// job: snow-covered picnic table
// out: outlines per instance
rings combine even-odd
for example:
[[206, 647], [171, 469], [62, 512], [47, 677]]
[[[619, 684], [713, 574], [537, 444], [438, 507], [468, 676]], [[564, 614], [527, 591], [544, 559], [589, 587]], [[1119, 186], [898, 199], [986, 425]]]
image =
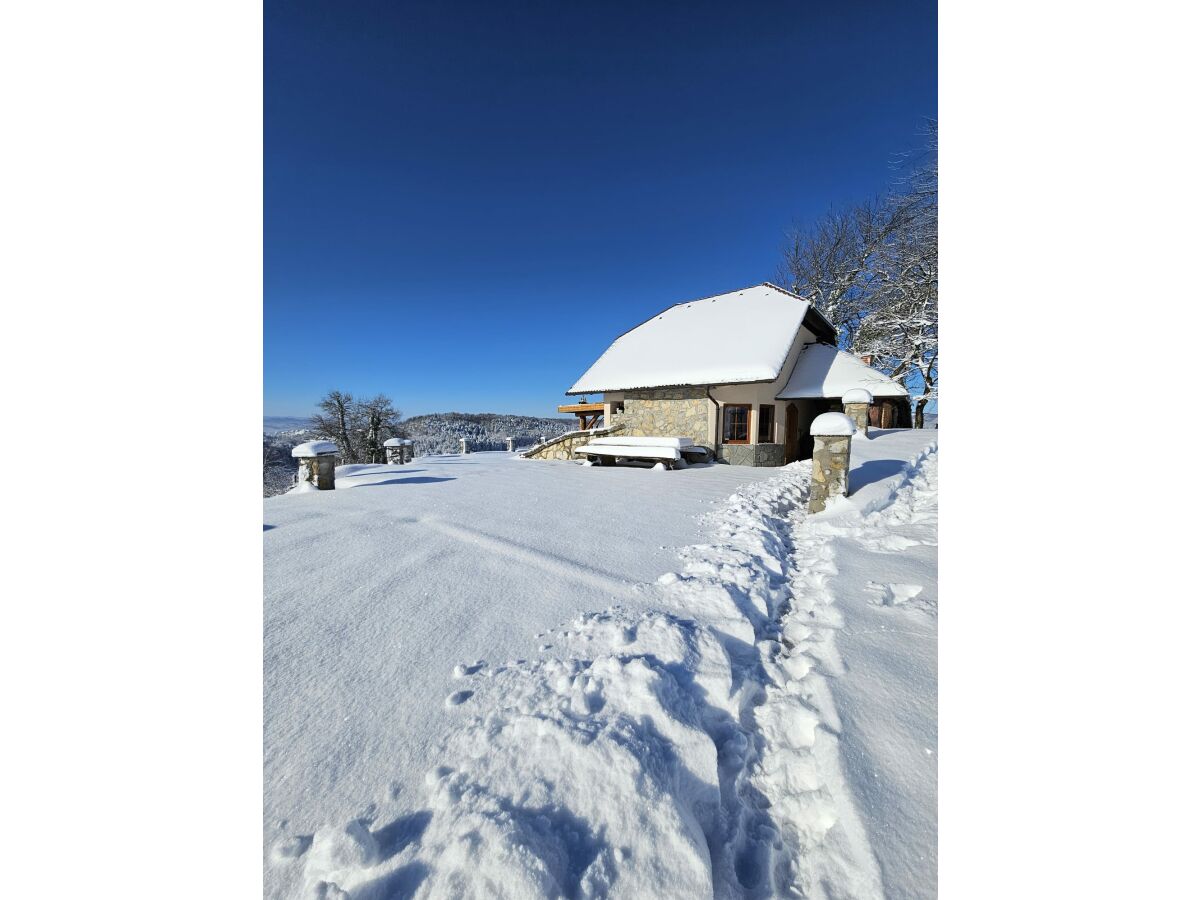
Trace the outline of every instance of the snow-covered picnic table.
[[689, 437], [649, 437], [615, 436], [595, 438], [587, 444], [576, 448], [573, 454], [585, 457], [588, 462], [597, 462], [603, 465], [612, 465], [620, 459], [624, 459], [662, 463], [667, 468], [676, 468], [691, 462], [704, 462], [711, 459], [711, 451], [702, 446], [696, 446]]

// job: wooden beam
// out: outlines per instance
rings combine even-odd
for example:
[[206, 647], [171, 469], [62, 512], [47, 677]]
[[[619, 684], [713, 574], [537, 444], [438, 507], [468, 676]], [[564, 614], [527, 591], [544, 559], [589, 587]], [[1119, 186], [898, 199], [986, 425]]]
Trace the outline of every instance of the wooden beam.
[[590, 403], [586, 404], [578, 403], [576, 404], [562, 405], [558, 406], [558, 411], [563, 413], [602, 412], [604, 411], [604, 403]]

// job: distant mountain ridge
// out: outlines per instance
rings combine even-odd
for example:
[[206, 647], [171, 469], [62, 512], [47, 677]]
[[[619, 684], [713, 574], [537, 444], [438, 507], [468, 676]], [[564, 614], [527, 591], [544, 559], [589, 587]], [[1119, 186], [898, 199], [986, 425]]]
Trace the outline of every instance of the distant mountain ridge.
[[263, 434], [273, 435], [283, 431], [288, 431], [308, 429], [311, 423], [311, 417], [281, 416], [263, 416]]

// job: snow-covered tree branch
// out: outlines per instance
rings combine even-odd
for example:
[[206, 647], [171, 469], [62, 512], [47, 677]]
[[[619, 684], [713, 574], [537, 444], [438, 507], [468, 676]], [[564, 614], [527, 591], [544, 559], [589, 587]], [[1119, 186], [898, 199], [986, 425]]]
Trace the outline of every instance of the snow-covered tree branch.
[[887, 198], [828, 213], [820, 221], [789, 234], [781, 274], [793, 291], [810, 299], [838, 329], [840, 346], [857, 354], [872, 357], [872, 364], [906, 387], [914, 397], [914, 426], [923, 427], [925, 407], [938, 396], [938, 186], [936, 122], [929, 124], [928, 143], [920, 159], [906, 159], [908, 168], [898, 186]]
[[386, 461], [382, 442], [390, 437], [404, 437], [401, 421], [402, 414], [394, 408], [391, 400], [382, 394], [368, 400], [359, 400], [346, 393], [332, 390], [318, 404], [319, 412], [312, 417], [312, 429], [320, 436], [336, 442], [344, 463], [382, 463]]

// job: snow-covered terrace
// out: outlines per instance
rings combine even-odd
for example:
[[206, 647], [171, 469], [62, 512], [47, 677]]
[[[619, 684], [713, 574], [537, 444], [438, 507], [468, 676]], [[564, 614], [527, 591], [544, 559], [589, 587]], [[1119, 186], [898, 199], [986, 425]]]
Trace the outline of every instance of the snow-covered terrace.
[[[298, 897], [336, 880], [354, 899], [445, 892], [497, 896], [612, 889], [619, 896], [738, 892], [741, 881], [767, 878], [766, 846], [753, 843], [760, 826], [730, 812], [742, 801], [724, 792], [744, 776], [713, 742], [737, 737], [710, 715], [746, 719], [749, 697], [737, 684], [761, 677], [755, 645], [772, 612], [753, 597], [787, 595], [770, 569], [786, 570], [776, 517], [806, 483], [806, 463], [777, 470], [711, 465], [670, 472], [529, 462], [503, 452], [418, 458], [413, 466], [341, 466], [335, 489], [265, 499], [265, 831], [268, 897]], [[935, 433], [902, 431], [855, 440], [850, 485], [860, 503], [881, 505]], [[663, 693], [662, 671], [636, 662], [642, 656], [664, 666], [682, 641], [701, 641], [704, 633], [730, 636], [727, 652], [697, 648], [680, 656], [680, 685], [694, 678], [715, 711], [685, 728], [694, 700]], [[890, 735], [883, 762], [896, 762], [911, 794], [904, 816], [933, 796]], [[828, 875], [846, 886], [872, 876], [866, 839], [849, 829], [863, 871]], [[905, 859], [907, 845], [893, 852], [922, 879], [929, 865]], [[579, 657], [604, 650], [609, 662], [583, 669]], [[627, 740], [652, 742], [628, 758], [620, 749]], [[920, 735], [914, 754], [919, 769], [928, 737]], [[803, 709], [785, 730], [806, 727]], [[776, 741], [768, 724], [754, 741]], [[627, 772], [630, 758], [648, 770]], [[469, 832], [483, 843], [461, 844]]]
[[335, 490], [270, 498], [264, 501], [266, 738], [267, 819], [305, 820], [312, 826], [355, 813], [373, 782], [397, 782], [397, 801], [418, 804], [423, 773], [436, 761], [436, 743], [458, 714], [443, 703], [456, 688], [453, 665], [485, 659], [494, 664], [538, 654], [536, 635], [582, 612], [651, 599], [643, 586], [677, 565], [675, 549], [702, 539], [698, 516], [748, 482], [770, 479], [774, 470], [714, 465], [669, 472], [524, 460], [503, 452], [420, 457], [407, 466], [339, 466]]

